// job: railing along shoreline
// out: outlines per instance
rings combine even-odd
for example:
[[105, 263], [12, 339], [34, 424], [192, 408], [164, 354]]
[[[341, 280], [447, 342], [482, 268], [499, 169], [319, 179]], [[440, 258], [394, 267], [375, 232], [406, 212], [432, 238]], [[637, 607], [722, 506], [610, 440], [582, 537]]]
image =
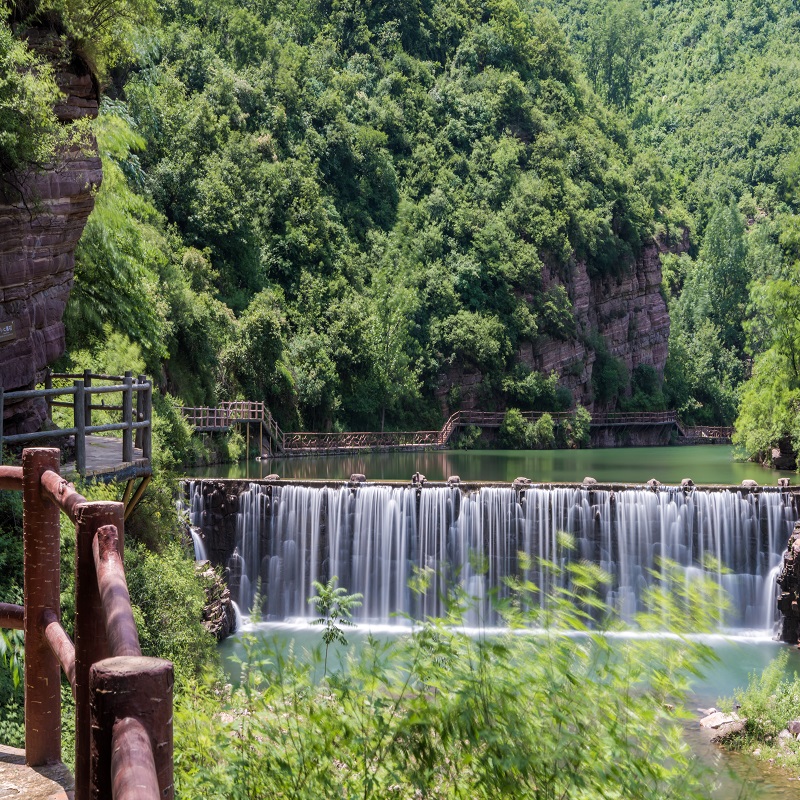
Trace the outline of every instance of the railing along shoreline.
[[[124, 536], [124, 503], [87, 500], [59, 475], [59, 450], [55, 448], [27, 448], [22, 453], [22, 466], [0, 466], [0, 489], [23, 491], [24, 605], [0, 603], [0, 626], [25, 631], [25, 762], [32, 767], [61, 761], [61, 720], [60, 671], [64, 671], [75, 696], [75, 800], [110, 798], [117, 800], [174, 799], [172, 715], [173, 667], [170, 662], [141, 655], [123, 564]], [[74, 641], [60, 623], [60, 515], [62, 511], [75, 525], [76, 541]]]
[[[262, 454], [264, 432], [277, 452], [288, 455], [335, 454], [362, 450], [444, 448], [457, 428], [469, 425], [484, 427], [501, 427], [506, 412], [461, 411], [453, 413], [440, 430], [408, 431], [283, 432], [262, 401], [227, 401], [215, 407], [185, 407], [180, 410], [187, 422], [199, 432], [227, 431], [235, 424], [246, 424], [249, 442], [249, 423], [258, 423]], [[594, 428], [636, 426], [677, 426], [685, 437], [719, 440], [731, 438], [732, 428], [682, 428], [675, 411], [658, 412], [608, 412], [592, 415], [590, 426]], [[574, 418], [574, 411], [562, 412], [539, 412], [527, 411], [520, 414], [527, 422], [534, 422], [548, 414], [555, 423], [562, 423]]]

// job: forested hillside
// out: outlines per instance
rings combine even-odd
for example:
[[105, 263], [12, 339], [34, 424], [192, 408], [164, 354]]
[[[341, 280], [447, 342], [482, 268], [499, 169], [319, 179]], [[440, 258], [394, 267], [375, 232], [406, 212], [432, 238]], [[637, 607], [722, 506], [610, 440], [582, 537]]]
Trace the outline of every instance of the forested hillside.
[[[75, 285], [66, 318], [69, 362], [107, 368], [140, 367], [156, 375], [161, 387], [191, 404], [240, 397], [265, 399], [287, 428], [431, 427], [466, 400], [485, 408], [565, 408], [581, 400], [603, 408], [677, 408], [687, 422], [730, 423], [739, 415], [739, 436], [751, 455], [792, 437], [799, 389], [797, 223], [800, 10], [787, 0], [655, 2], [651, 0], [423, 1], [412, 4], [313, 2], [260, 4], [171, 0], [158, 6], [122, 4], [129, 23], [96, 52], [105, 95], [95, 130], [104, 165], [104, 182], [80, 245]], [[672, 328], [663, 386], [657, 357], [619, 359], [620, 336], [637, 348], [643, 333], [633, 306], [642, 302], [624, 289], [652, 259], [660, 248]], [[628, 300], [590, 315], [575, 306], [598, 305], [616, 286]], [[72, 9], [72, 33], [80, 42], [82, 17]], [[548, 361], [536, 356], [543, 348], [568, 354]], [[616, 343], [606, 334], [624, 316]]]
[[[473, 5], [442, 1], [424, 6], [295, 4], [166, 3], [158, 30], [141, 42], [139, 64], [113, 72], [97, 128], [106, 178], [79, 253], [78, 277], [68, 318], [71, 347], [103, 359], [107, 327], [122, 331], [140, 348], [145, 365], [186, 401], [198, 403], [239, 396], [265, 398], [287, 427], [440, 425], [442, 385], [453, 362], [479, 375], [482, 406], [570, 407], [573, 396], [556, 388], [556, 375], [532, 373], [514, 355], [521, 344], [545, 337], [565, 340], [576, 335], [571, 302], [563, 283], [543, 285], [542, 267], [557, 275], [578, 260], [594, 275], [624, 273], [654, 232], [669, 227], [670, 188], [651, 159], [640, 156], [620, 115], [606, 107], [586, 83], [552, 14], [505, 1]], [[628, 379], [612, 366], [608, 402], [627, 389]], [[460, 386], [445, 386], [448, 407], [458, 408]]]
[[552, 4], [596, 92], [628, 118], [638, 147], [654, 154], [669, 171], [671, 182], [692, 223], [692, 257], [665, 258], [665, 290], [669, 293], [672, 328], [666, 386], [668, 399], [689, 419], [730, 424], [737, 416], [738, 437], [749, 456], [760, 452], [769, 459], [772, 446], [794, 437], [796, 450], [800, 432], [797, 427], [800, 278], [798, 274], [798, 180], [800, 132], [800, 8], [788, 0], [669, 2], [557, 0]]

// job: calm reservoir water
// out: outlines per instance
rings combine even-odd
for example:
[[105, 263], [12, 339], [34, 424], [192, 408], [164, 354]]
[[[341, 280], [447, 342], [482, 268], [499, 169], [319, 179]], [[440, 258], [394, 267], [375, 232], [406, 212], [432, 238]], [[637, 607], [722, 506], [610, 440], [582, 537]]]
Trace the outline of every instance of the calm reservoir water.
[[458, 475], [464, 481], [512, 481], [519, 476], [530, 477], [534, 482], [553, 483], [579, 482], [588, 475], [601, 482], [642, 483], [653, 477], [666, 484], [675, 484], [688, 476], [698, 484], [738, 484], [745, 479], [753, 479], [764, 485], [776, 485], [778, 477], [789, 477], [794, 484], [799, 480], [796, 473], [768, 470], [754, 463], [734, 461], [733, 447], [721, 445], [685, 447], [657, 447], [539, 451], [446, 451], [373, 453], [354, 455], [294, 458], [220, 465], [188, 471], [187, 476], [194, 478], [212, 477], [258, 479], [274, 472], [284, 479], [319, 479], [346, 480], [353, 473], [364, 473], [369, 480], [407, 480], [418, 470], [430, 480], [446, 480], [449, 476]]

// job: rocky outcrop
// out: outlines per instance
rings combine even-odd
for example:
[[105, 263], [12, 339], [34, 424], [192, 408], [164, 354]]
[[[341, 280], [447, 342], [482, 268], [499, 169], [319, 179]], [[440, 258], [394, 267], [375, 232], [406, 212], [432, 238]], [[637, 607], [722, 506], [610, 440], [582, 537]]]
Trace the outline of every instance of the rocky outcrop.
[[[55, 163], [42, 172], [22, 176], [23, 197], [0, 197], [0, 386], [7, 391], [33, 387], [47, 365], [63, 354], [65, 347], [63, 316], [74, 277], [75, 248], [94, 205], [94, 194], [102, 179], [101, 164], [93, 142], [61, 149]], [[98, 114], [98, 88], [90, 72], [81, 59], [65, 50], [65, 43], [50, 32], [35, 30], [26, 35], [29, 45], [53, 64], [58, 84], [65, 96], [54, 110], [63, 124]], [[5, 433], [22, 432], [38, 429], [46, 415], [42, 401], [38, 406], [29, 403], [5, 404]]]
[[[542, 282], [545, 291], [557, 285], [565, 286], [571, 302], [575, 324], [575, 335], [567, 340], [540, 336], [536, 341], [520, 343], [516, 358], [531, 369], [547, 374], [555, 370], [560, 376], [559, 384], [570, 390], [574, 401], [594, 411], [602, 410], [595, 403], [592, 390], [592, 372], [596, 357], [592, 342], [601, 337], [610, 355], [623, 362], [630, 374], [637, 365], [650, 365], [662, 378], [667, 357], [670, 322], [666, 303], [660, 291], [662, 279], [660, 256], [663, 251], [681, 252], [688, 249], [688, 237], [670, 248], [655, 240], [645, 245], [636, 261], [617, 275], [591, 277], [585, 262], [576, 262], [564, 272], [547, 267], [543, 267]], [[459, 365], [455, 365], [442, 377], [437, 395], [446, 416], [451, 412], [448, 401], [452, 387], [458, 387], [459, 407], [468, 410], [487, 407], [481, 373]]]
[[797, 644], [800, 631], [800, 523], [796, 523], [783, 555], [781, 570], [777, 578], [777, 583], [780, 588], [780, 592], [778, 600], [778, 608], [782, 615], [781, 632], [781, 640], [790, 644]]
[[219, 642], [228, 637], [235, 629], [235, 613], [229, 590], [225, 583], [214, 568], [207, 560], [194, 565], [196, 572], [203, 582], [206, 597], [206, 601], [203, 612], [203, 625]]

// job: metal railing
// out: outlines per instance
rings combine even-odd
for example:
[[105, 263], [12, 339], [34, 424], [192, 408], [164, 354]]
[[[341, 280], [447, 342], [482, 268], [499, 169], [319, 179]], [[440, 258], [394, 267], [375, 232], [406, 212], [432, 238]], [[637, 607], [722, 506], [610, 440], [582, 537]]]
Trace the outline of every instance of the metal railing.
[[[30, 767], [61, 761], [61, 721], [60, 670], [64, 671], [75, 696], [75, 800], [110, 798], [117, 800], [170, 800], [174, 797], [172, 711], [173, 664], [165, 660], [142, 657], [123, 565], [124, 533], [124, 507], [121, 502], [89, 502], [59, 475], [59, 450], [55, 448], [32, 448], [23, 450], [21, 467], [0, 466], [0, 489], [23, 491], [24, 605], [0, 604], [0, 626], [25, 631], [25, 757]], [[74, 641], [60, 623], [60, 512], [74, 522], [76, 538]]]
[[[43, 389], [25, 390], [6, 392], [0, 387], [0, 464], [2, 464], [2, 448], [4, 444], [24, 444], [44, 440], [52, 440], [74, 436], [76, 469], [80, 475], [86, 474], [86, 435], [116, 431], [122, 431], [122, 462], [127, 463], [134, 461], [134, 446], [142, 450], [142, 458], [150, 460], [152, 453], [152, 383], [142, 374], [135, 379], [130, 371], [123, 376], [97, 374], [86, 371], [80, 374], [66, 373], [52, 373], [47, 370]], [[52, 407], [73, 408], [73, 427], [7, 436], [3, 432], [3, 410], [6, 403], [38, 398], [44, 399], [48, 407], [48, 416], [52, 420]], [[112, 423], [92, 425], [92, 412], [96, 410], [121, 412], [121, 421]], [[122, 402], [118, 404], [92, 403], [93, 398], [107, 394], [120, 394]], [[53, 387], [53, 380], [73, 380], [72, 386]], [[95, 381], [101, 381], [112, 385], [97, 385]]]

